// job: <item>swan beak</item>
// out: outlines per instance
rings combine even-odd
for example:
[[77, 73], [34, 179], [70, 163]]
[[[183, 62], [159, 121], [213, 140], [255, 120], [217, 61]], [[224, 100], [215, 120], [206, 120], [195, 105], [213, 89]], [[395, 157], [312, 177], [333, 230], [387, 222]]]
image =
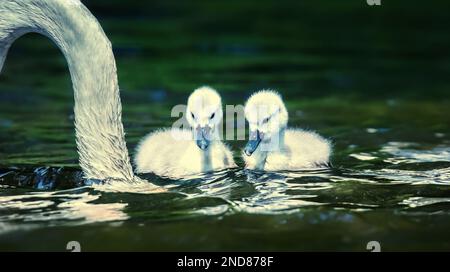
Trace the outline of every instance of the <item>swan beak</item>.
[[198, 127], [196, 130], [196, 142], [198, 147], [202, 150], [206, 150], [208, 147], [210, 143], [210, 128], [206, 127]]
[[253, 131], [250, 131], [249, 140], [245, 147], [244, 152], [247, 156], [251, 156], [255, 150], [256, 150], [260, 143], [262, 139], [261, 137], [261, 133], [257, 130]]

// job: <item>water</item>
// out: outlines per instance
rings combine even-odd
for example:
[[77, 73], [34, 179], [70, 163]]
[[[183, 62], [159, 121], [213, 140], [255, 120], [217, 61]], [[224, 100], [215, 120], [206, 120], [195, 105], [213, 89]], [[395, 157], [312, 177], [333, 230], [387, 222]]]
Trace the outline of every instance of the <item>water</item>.
[[[46, 39], [36, 35], [23, 36], [13, 47], [0, 81], [0, 250], [65, 250], [68, 241], [80, 241], [83, 250], [365, 250], [368, 241], [380, 241], [382, 250], [450, 250], [450, 106], [448, 77], [450, 58], [447, 16], [448, 4], [443, 0], [429, 6], [419, 1], [406, 6], [393, 0], [374, 10], [362, 1], [348, 1], [339, 4], [325, 1], [271, 3], [267, 1], [249, 2], [198, 3], [175, 5], [162, 1], [146, 5], [138, 1], [128, 1], [125, 7], [116, 1], [83, 1], [99, 19], [114, 46], [117, 61], [128, 147], [132, 154], [139, 139], [152, 130], [172, 124], [170, 109], [177, 104], [184, 103], [190, 91], [202, 84], [209, 84], [221, 92], [225, 104], [242, 104], [252, 91], [262, 88], [277, 88], [285, 98], [290, 115], [289, 125], [316, 130], [334, 142], [333, 169], [325, 170], [272, 173], [248, 172], [241, 168], [180, 180], [171, 180], [151, 175], [141, 176], [166, 188], [166, 193], [150, 194], [145, 187], [129, 189], [125, 184], [86, 186], [78, 166], [74, 135], [71, 85], [65, 61], [59, 51]], [[240, 150], [246, 142], [229, 141], [241, 167]]]

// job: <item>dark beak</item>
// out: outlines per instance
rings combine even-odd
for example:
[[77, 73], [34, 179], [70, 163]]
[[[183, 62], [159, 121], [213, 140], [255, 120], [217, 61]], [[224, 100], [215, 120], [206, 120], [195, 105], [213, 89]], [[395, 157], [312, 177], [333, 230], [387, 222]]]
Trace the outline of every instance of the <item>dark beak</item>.
[[210, 143], [210, 128], [206, 127], [198, 127], [196, 130], [196, 140], [195, 138], [198, 147], [203, 150], [207, 149]]
[[249, 140], [245, 147], [244, 151], [247, 156], [251, 156], [255, 150], [256, 150], [259, 145], [261, 141], [261, 136], [259, 131], [257, 130], [255, 131], [251, 131], [249, 136]]

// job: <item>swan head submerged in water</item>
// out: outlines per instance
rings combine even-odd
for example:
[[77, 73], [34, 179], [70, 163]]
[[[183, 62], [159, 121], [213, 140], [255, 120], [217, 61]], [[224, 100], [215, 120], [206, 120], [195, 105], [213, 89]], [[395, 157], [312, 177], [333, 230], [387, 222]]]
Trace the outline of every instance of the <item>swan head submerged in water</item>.
[[197, 89], [189, 96], [186, 111], [186, 118], [193, 131], [193, 135], [197, 145], [200, 149], [205, 150], [209, 147], [211, 141], [218, 140], [219, 136], [218, 132], [219, 132], [218, 128], [221, 122], [223, 115], [221, 97], [214, 89], [206, 86]]
[[287, 126], [288, 118], [288, 113], [280, 95], [276, 92], [271, 90], [263, 90], [254, 94], [247, 100], [244, 111], [250, 128], [249, 140], [243, 152], [248, 156], [251, 156], [259, 146], [264, 151], [277, 150], [282, 146], [284, 133]]
[[[123, 184], [136, 186], [155, 192], [165, 191], [159, 187], [148, 183], [135, 176], [128, 153], [122, 121], [122, 111], [116, 66], [111, 44], [98, 22], [85, 6], [78, 0], [0, 0], [0, 73], [9, 49], [16, 39], [30, 32], [40, 33], [55, 42], [67, 60], [73, 84], [75, 103], [74, 107], [76, 139], [80, 165], [86, 179], [112, 181], [117, 189]], [[217, 127], [222, 117], [220, 96], [210, 88], [204, 87], [194, 92], [190, 99], [188, 121], [197, 133], [199, 141], [172, 141], [168, 131], [161, 131], [148, 137], [139, 150], [142, 156], [137, 156], [137, 172], [148, 169], [156, 173], [168, 174], [195, 173], [226, 168], [234, 166], [232, 154], [224, 144], [218, 143], [210, 146], [210, 141], [218, 136]], [[192, 135], [191, 130], [171, 129], [182, 138]]]

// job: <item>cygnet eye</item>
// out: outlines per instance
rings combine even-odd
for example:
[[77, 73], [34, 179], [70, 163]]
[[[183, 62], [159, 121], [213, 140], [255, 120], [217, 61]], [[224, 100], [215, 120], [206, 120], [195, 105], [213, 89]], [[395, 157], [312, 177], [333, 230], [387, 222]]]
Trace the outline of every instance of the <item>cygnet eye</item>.
[[265, 118], [262, 122], [264, 124], [265, 124], [269, 121], [270, 117]]
[[215, 113], [212, 113], [211, 117], [210, 115], [210, 119], [213, 119], [215, 115]]
[[195, 119], [195, 115], [191, 112], [191, 115], [193, 119]]

